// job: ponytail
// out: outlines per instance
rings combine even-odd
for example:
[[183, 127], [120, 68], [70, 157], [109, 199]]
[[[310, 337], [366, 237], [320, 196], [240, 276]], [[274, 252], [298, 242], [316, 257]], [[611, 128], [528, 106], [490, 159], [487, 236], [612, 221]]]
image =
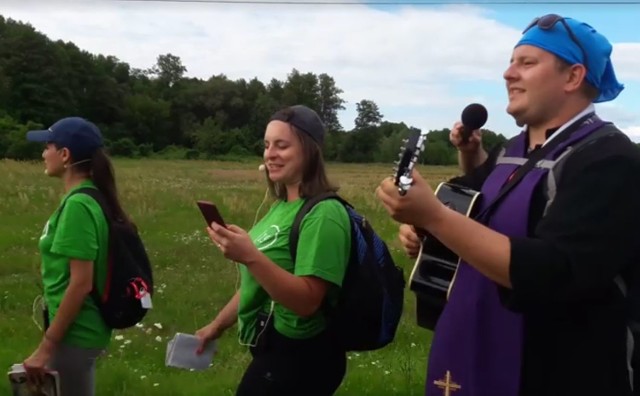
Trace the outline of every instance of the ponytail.
[[115, 219], [135, 228], [135, 225], [128, 216], [122, 207], [119, 200], [115, 178], [115, 172], [111, 161], [103, 149], [98, 149], [93, 155], [90, 162], [91, 170], [91, 178], [96, 186], [105, 197]]
[[114, 219], [132, 227], [137, 228], [123, 209], [119, 201], [115, 179], [115, 173], [111, 161], [103, 149], [97, 149], [87, 163], [78, 163], [77, 167], [78, 171], [87, 173], [97, 188], [103, 195]]

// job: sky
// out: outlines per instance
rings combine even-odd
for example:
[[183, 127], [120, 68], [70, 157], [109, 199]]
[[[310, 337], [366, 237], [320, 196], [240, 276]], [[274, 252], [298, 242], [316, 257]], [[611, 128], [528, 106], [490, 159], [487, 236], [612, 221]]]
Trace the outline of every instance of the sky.
[[73, 42], [85, 51], [114, 56], [136, 68], [147, 68], [154, 65], [158, 55], [169, 53], [180, 57], [187, 70], [185, 75], [205, 79], [221, 73], [232, 79], [256, 77], [266, 84], [273, 78], [284, 80], [294, 67], [301, 72], [328, 73], [342, 90], [346, 109], [338, 113], [344, 129], [352, 129], [356, 115], [356, 103], [363, 99], [374, 100], [387, 121], [402, 122], [423, 130], [450, 128], [459, 118], [464, 107], [473, 102], [484, 104], [490, 116], [484, 127], [509, 137], [518, 133], [519, 129], [506, 111], [507, 98], [503, 76], [513, 49], [523, 30], [534, 17], [552, 12], [584, 21], [606, 36], [613, 44], [612, 60], [618, 79], [626, 88], [615, 101], [595, 105], [601, 117], [614, 122], [634, 140], [640, 143], [640, 30], [637, 26], [640, 15], [640, 4], [617, 4], [610, 2], [577, 5], [548, 1], [543, 4], [496, 4], [481, 0], [430, 2], [435, 4], [405, 4], [430, 0], [384, 0], [387, 5], [371, 4], [382, 0], [349, 1], [355, 4], [242, 4], [229, 0], [225, 3], [170, 1], [62, 0], [2, 0], [0, 15], [27, 23], [50, 38]]

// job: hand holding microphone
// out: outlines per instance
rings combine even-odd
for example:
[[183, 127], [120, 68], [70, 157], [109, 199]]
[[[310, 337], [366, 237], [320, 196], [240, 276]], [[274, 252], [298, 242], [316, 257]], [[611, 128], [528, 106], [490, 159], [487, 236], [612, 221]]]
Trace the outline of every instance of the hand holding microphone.
[[487, 121], [488, 115], [486, 108], [480, 104], [474, 103], [467, 106], [463, 111], [461, 117], [461, 122], [457, 122], [452, 129], [450, 136], [450, 141], [458, 150], [458, 156], [459, 164], [464, 173], [467, 174], [484, 162], [487, 158], [487, 154], [482, 145], [482, 141], [480, 129]]
[[488, 113], [485, 107], [480, 104], [474, 103], [467, 106], [463, 111], [461, 117], [461, 122], [455, 123], [450, 134], [450, 141], [459, 151], [466, 153], [476, 153], [481, 145], [481, 134], [480, 129], [486, 122], [488, 117]]

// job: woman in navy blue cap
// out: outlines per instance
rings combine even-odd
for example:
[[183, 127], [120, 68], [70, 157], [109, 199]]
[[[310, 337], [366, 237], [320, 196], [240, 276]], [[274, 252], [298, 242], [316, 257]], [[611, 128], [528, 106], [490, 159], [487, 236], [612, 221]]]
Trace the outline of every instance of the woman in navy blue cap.
[[60, 120], [46, 130], [28, 131], [27, 140], [46, 143], [42, 156], [47, 176], [61, 178], [64, 185], [65, 193], [60, 205], [47, 221], [38, 244], [41, 255], [42, 278], [44, 287], [44, 300], [48, 311], [45, 315], [45, 333], [38, 347], [23, 363], [31, 381], [38, 382], [44, 370], [49, 369], [59, 371], [62, 394], [66, 396], [94, 396], [95, 361], [110, 343], [112, 331], [104, 322], [97, 307], [90, 296], [95, 280], [99, 292], [103, 291], [107, 273], [108, 223], [99, 204], [87, 194], [70, 194], [79, 188], [88, 187], [96, 188], [101, 192], [114, 214], [125, 221], [129, 221], [117, 197], [116, 184], [111, 161], [103, 150], [103, 140], [99, 128], [83, 118], [69, 117]]
[[350, 253], [351, 239], [351, 227], [347, 211], [339, 201], [332, 199], [321, 201], [305, 216], [300, 229], [297, 252], [292, 259], [289, 243], [289, 234], [296, 216], [306, 199], [324, 193], [338, 190], [328, 182], [321, 150], [326, 130], [316, 112], [307, 107], [298, 105], [276, 112], [271, 118], [264, 135], [264, 157], [271, 196], [276, 199], [268, 212], [248, 233], [234, 225], [222, 226], [214, 223], [208, 230], [211, 238], [226, 257], [240, 263], [241, 283], [238, 291], [212, 322], [195, 333], [202, 339], [202, 346], [221, 335], [227, 329], [237, 322], [239, 343], [250, 347], [253, 359], [246, 370], [237, 391], [237, 396], [330, 396], [341, 385], [346, 369], [346, 353], [333, 342], [327, 331], [323, 301], [334, 304], [343, 281]]

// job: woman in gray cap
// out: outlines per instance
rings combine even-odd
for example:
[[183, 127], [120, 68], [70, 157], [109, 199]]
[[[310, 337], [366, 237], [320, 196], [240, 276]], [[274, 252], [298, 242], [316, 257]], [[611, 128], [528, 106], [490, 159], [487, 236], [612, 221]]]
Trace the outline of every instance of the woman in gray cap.
[[228, 328], [238, 322], [240, 344], [250, 347], [253, 358], [242, 379], [236, 394], [244, 396], [279, 395], [332, 395], [342, 382], [346, 368], [346, 353], [335, 344], [328, 335], [322, 307], [324, 299], [334, 304], [343, 280], [350, 253], [351, 229], [349, 217], [343, 205], [332, 198], [318, 203], [305, 217], [301, 227], [295, 260], [290, 256], [289, 235], [295, 217], [306, 198], [337, 189], [328, 182], [321, 150], [326, 130], [318, 115], [307, 107], [298, 105], [276, 112], [271, 118], [264, 135], [264, 158], [271, 194], [276, 200], [268, 212], [248, 233], [236, 226], [230, 225], [225, 228], [214, 222], [208, 230], [211, 238], [226, 257], [240, 264], [241, 282], [239, 290], [211, 323], [196, 333], [202, 340], [202, 347], [209, 341], [217, 338]]

